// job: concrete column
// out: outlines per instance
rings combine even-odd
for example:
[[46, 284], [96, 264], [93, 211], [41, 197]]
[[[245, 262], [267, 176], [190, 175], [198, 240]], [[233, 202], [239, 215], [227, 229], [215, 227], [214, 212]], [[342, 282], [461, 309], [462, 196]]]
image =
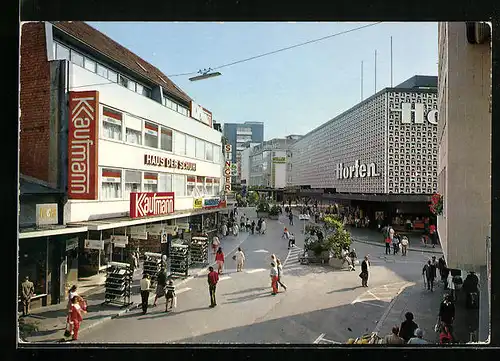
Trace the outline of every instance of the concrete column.
[[479, 318], [478, 337], [478, 341], [485, 341], [489, 337], [490, 333], [490, 299], [487, 268], [486, 266], [482, 266], [479, 270], [479, 290], [480, 288], [479, 297]]

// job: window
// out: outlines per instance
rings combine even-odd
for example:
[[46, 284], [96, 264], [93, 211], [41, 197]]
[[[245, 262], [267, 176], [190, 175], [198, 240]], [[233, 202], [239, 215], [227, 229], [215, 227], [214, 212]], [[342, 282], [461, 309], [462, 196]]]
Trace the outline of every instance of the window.
[[184, 116], [188, 116], [189, 112], [188, 109], [180, 105], [177, 106], [177, 111], [181, 114], [186, 115]]
[[184, 197], [186, 194], [186, 176], [184, 175], [173, 175], [173, 187], [175, 194], [176, 197]]
[[77, 52], [73, 50], [72, 49], [70, 53], [71, 57], [71, 62], [82, 67], [84, 66], [84, 57], [80, 54]]
[[67, 48], [57, 43], [56, 44], [56, 48], [55, 59], [58, 60], [64, 60], [62, 59], [70, 60], [70, 50]]
[[130, 193], [133, 192], [141, 192], [141, 172], [139, 171], [132, 171], [126, 170], [125, 173], [125, 199], [130, 199]]
[[131, 90], [135, 92], [136, 90], [136, 83], [132, 81], [129, 80], [128, 85], [129, 86], [127, 86], [129, 90]]
[[205, 151], [205, 143], [203, 140], [197, 139], [196, 140], [196, 158], [204, 159]]
[[97, 74], [103, 77], [107, 78], [108, 76], [108, 69], [100, 64], [97, 64]]
[[173, 110], [177, 111], [177, 104], [169, 99], [165, 97], [164, 99], [165, 103], [164, 105], [169, 108]]
[[158, 125], [149, 122], [145, 122], [145, 126], [144, 128], [145, 132], [144, 137], [144, 144], [149, 147], [158, 148]]
[[121, 194], [121, 170], [106, 169], [102, 169], [102, 176], [101, 197], [103, 200], [120, 199], [122, 195]]
[[151, 173], [145, 172], [143, 181], [144, 185], [143, 190], [145, 192], [157, 192], [158, 190], [158, 174], [156, 173]]
[[107, 138], [118, 140], [122, 140], [122, 113], [116, 111], [106, 107], [103, 107], [103, 136]]
[[107, 78], [113, 82], [117, 83], [118, 81], [118, 74], [115, 72], [109, 69], [108, 68], [108, 73]]
[[177, 132], [174, 133], [175, 139], [175, 153], [179, 155], [185, 155], [186, 153], [186, 135], [180, 132], [175, 131]]
[[196, 193], [195, 195], [196, 181], [196, 177], [194, 176], [188, 176], [187, 179], [187, 196], [190, 197], [196, 197], [197, 195]]
[[164, 127], [161, 127], [161, 134], [160, 145], [161, 149], [165, 150], [166, 151], [172, 152], [172, 130], [169, 129]]
[[186, 135], [186, 155], [190, 157], [195, 158], [196, 155], [195, 150], [196, 152], [196, 140], [195, 138], [188, 135]]
[[119, 77], [119, 84], [123, 86], [128, 88], [130, 81], [129, 79], [124, 76], [120, 74]]
[[142, 144], [142, 120], [137, 118], [133, 117], [127, 115], [125, 119], [126, 135], [126, 142], [136, 144]]
[[158, 191], [161, 192], [172, 192], [172, 174], [165, 173], [161, 173], [159, 174], [159, 178]]
[[151, 90], [147, 88], [143, 88], [143, 92], [142, 94], [147, 97], [150, 98], [151, 98]]
[[213, 161], [213, 145], [210, 143], [206, 143], [205, 146], [205, 159], [209, 161]]
[[144, 87], [140, 84], [137, 83], [136, 86], [136, 92], [140, 94], [143, 94]]
[[96, 62], [87, 58], [84, 58], [84, 65], [85, 69], [89, 70], [93, 72], [96, 72]]
[[215, 163], [219, 163], [220, 162], [220, 158], [221, 148], [219, 146], [215, 145], [214, 144], [213, 151], [213, 160]]

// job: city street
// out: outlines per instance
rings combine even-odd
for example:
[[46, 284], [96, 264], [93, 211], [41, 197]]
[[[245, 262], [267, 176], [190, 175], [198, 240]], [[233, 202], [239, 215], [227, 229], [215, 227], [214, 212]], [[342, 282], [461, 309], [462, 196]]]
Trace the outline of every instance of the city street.
[[[138, 309], [94, 328], [80, 337], [80, 343], [123, 343], [287, 343], [319, 343], [323, 340], [342, 342], [375, 329], [391, 300], [406, 287], [422, 281], [420, 269], [429, 256], [420, 252], [409, 253], [408, 257], [383, 255], [383, 248], [365, 244], [354, 244], [359, 258], [369, 253], [371, 261], [369, 288], [360, 288], [359, 265], [355, 271], [335, 270], [326, 265], [300, 265], [297, 259], [303, 244], [302, 225], [297, 221], [295, 226], [291, 227], [297, 238], [297, 248], [288, 251], [287, 242], [280, 237], [285, 223], [288, 227], [288, 221], [282, 216], [279, 221], [268, 220], [267, 235], [252, 235], [241, 245], [246, 257], [244, 272], [236, 273], [232, 254], [226, 254], [225, 273], [221, 275], [217, 290], [217, 308], [210, 309], [207, 281], [204, 273], [177, 288], [178, 304], [174, 312], [164, 313], [164, 299], [154, 308], [150, 308], [145, 316]], [[270, 257], [273, 252], [285, 263], [283, 281], [289, 288], [275, 296], [271, 295], [269, 272]]]

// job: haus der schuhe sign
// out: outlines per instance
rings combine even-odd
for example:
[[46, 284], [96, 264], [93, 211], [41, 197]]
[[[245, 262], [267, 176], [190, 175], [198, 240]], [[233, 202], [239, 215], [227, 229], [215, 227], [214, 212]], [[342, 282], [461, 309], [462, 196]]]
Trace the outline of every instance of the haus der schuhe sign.
[[130, 195], [130, 217], [135, 218], [165, 215], [172, 214], [174, 211], [174, 192], [132, 192]]
[[144, 154], [144, 164], [149, 165], [168, 168], [173, 168], [177, 169], [182, 170], [196, 171], [196, 163], [178, 160], [161, 156], [154, 155], [148, 154]]

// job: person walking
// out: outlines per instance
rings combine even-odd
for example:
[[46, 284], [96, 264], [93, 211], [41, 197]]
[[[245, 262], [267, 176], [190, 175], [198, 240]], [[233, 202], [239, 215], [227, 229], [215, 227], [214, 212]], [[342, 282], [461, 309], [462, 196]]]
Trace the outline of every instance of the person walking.
[[157, 283], [155, 295], [155, 299], [152, 307], [156, 307], [158, 299], [159, 298], [161, 298], [165, 296], [165, 289], [167, 281], [166, 269], [162, 266], [157, 276]]
[[288, 215], [289, 218], [289, 222], [292, 227], [294, 225], [293, 218], [294, 220], [293, 214], [291, 209], [290, 207], [290, 211]]
[[395, 234], [391, 240], [393, 248], [393, 254], [396, 255], [398, 253], [399, 249], [399, 235], [397, 234]]
[[262, 218], [259, 218], [257, 222], [257, 229], [256, 229], [259, 234], [260, 234], [261, 230], [262, 220], [263, 222]]
[[238, 251], [236, 252], [234, 256], [234, 261], [235, 259], [236, 263], [237, 272], [241, 272], [244, 265], [245, 260], [245, 256], [240, 247], [238, 247]]
[[387, 236], [385, 239], [385, 253], [386, 255], [390, 255], [391, 251], [390, 249], [391, 245], [391, 239]]
[[413, 321], [414, 317], [413, 313], [409, 312], [408, 311], [405, 315], [405, 321], [402, 322], [400, 327], [399, 336], [400, 337], [406, 342], [408, 342], [414, 335], [416, 329], [418, 329], [418, 325]]
[[288, 239], [288, 249], [290, 249], [290, 248], [295, 246], [295, 237], [293, 233], [290, 233]]
[[410, 338], [408, 342], [408, 344], [428, 344], [428, 343], [423, 337], [424, 334], [422, 329], [418, 328], [417, 328], [414, 333], [414, 337]]
[[438, 317], [438, 327], [440, 324], [448, 327], [450, 333], [452, 333], [452, 326], [454, 321], [455, 315], [455, 306], [453, 301], [450, 295], [446, 293], [443, 300], [440, 305]]
[[212, 242], [212, 246], [213, 254], [215, 255], [217, 251], [217, 250], [220, 246], [221, 243], [219, 237], [216, 236], [216, 234], [213, 238]]
[[354, 271], [355, 271], [355, 264], [357, 257], [357, 255], [354, 248], [349, 252], [349, 256], [351, 263], [351, 270]]
[[233, 228], [232, 226], [233, 232], [233, 236], [237, 237], [239, 233], [239, 227], [237, 223], [234, 223]]
[[31, 300], [34, 295], [34, 284], [29, 280], [29, 276], [26, 276], [24, 281], [22, 282], [21, 287], [21, 299], [23, 306], [23, 314], [22, 312], [23, 317], [30, 315], [30, 306]]
[[215, 257], [218, 268], [218, 274], [222, 274], [223, 270], [224, 262], [225, 259], [224, 254], [221, 247], [219, 247], [218, 251], [217, 249], [216, 257]]
[[277, 284], [278, 282], [278, 271], [276, 265], [276, 263], [272, 262], [271, 265], [270, 274], [272, 289], [272, 295], [276, 295], [278, 292]]
[[360, 276], [362, 280], [362, 287], [368, 287], [368, 284], [367, 284], [369, 276], [369, 265], [370, 265], [369, 261], [368, 256], [365, 256], [363, 261], [361, 264], [361, 271]]
[[251, 227], [251, 231], [253, 236], [255, 234], [255, 230], [256, 226], [255, 220], [252, 220]]
[[246, 221], [246, 231], [249, 233], [251, 229], [251, 222], [249, 218], [247, 216]]
[[240, 229], [243, 231], [245, 228], [245, 215], [243, 214], [240, 218]]
[[439, 335], [439, 338], [440, 344], [449, 344], [454, 342], [454, 338], [453, 337], [449, 326], [447, 325], [443, 325], [441, 328]]
[[227, 235], [228, 231], [228, 227], [226, 223], [225, 222], [222, 226], [222, 236], [224, 239]]
[[262, 220], [261, 227], [261, 234], [264, 235], [266, 231], [267, 227], [266, 221], [264, 220]]
[[447, 281], [449, 273], [450, 272], [447, 266], [444, 256], [442, 256], [438, 261], [438, 266], [441, 279], [442, 282], [445, 290], [449, 289], [448, 288]]
[[72, 326], [72, 331], [73, 335], [72, 340], [77, 340], [78, 338], [78, 334], [81, 323], [83, 320], [82, 314], [82, 310], [79, 304], [78, 299], [79, 296], [74, 296], [71, 300], [71, 309], [69, 315], [69, 319], [70, 323]]
[[281, 262], [278, 258], [277, 260], [277, 273], [278, 277], [277, 281], [277, 285], [278, 287], [278, 283], [281, 287], [283, 287], [286, 292], [287, 287], [284, 283], [282, 283], [283, 269], [283, 267]]
[[437, 244], [437, 232], [436, 227], [433, 223], [432, 225], [430, 225], [429, 229], [430, 239], [431, 237], [432, 248], [436, 248], [435, 247]]
[[433, 293], [434, 286], [435, 272], [431, 263], [431, 260], [428, 260], [427, 264], [425, 264], [422, 270], [422, 275], [424, 275], [427, 282], [427, 290], [429, 290]]
[[288, 240], [289, 238], [289, 232], [287, 228], [288, 227], [284, 227], [284, 230], [282, 236], [282, 240], [283, 238]]
[[172, 280], [169, 280], [167, 285], [166, 288], [166, 307], [165, 312], [168, 312], [169, 305], [170, 303], [170, 310], [172, 310], [175, 306], [176, 308], [176, 301], [175, 286]]
[[210, 307], [212, 308], [216, 306], [217, 305], [216, 300], [216, 286], [218, 282], [219, 278], [219, 274], [218, 273], [214, 271], [214, 268], [210, 266], [209, 269], [208, 278], [207, 276], [208, 281], [210, 298]]
[[407, 252], [409, 244], [409, 241], [407, 237], [405, 236], [403, 236], [401, 242], [402, 256], [407, 256]]
[[142, 308], [142, 313], [145, 314], [147, 313], [149, 296], [151, 284], [148, 274], [144, 274], [140, 282], [141, 299], [142, 303], [141, 302]]
[[385, 344], [387, 344], [400, 345], [405, 343], [403, 339], [400, 337], [399, 336], [399, 331], [400, 331], [398, 326], [394, 326], [392, 329], [392, 333], [384, 337], [383, 342]]

